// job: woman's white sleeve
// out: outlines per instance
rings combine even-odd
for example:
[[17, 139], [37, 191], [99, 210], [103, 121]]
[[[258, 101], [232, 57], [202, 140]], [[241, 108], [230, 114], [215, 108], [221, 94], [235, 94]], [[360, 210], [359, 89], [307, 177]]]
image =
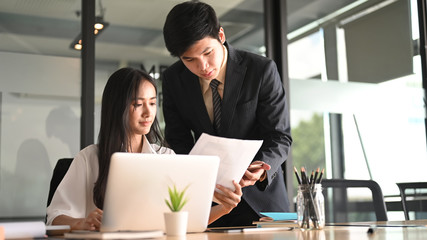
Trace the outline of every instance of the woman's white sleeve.
[[85, 218], [87, 211], [87, 202], [94, 200], [88, 198], [93, 189], [93, 185], [89, 187], [87, 175], [90, 171], [87, 160], [83, 154], [79, 153], [71, 164], [69, 169], [63, 179], [60, 183], [52, 199], [51, 203], [47, 209], [47, 225], [51, 225], [53, 220], [60, 215], [66, 215], [75, 218]]

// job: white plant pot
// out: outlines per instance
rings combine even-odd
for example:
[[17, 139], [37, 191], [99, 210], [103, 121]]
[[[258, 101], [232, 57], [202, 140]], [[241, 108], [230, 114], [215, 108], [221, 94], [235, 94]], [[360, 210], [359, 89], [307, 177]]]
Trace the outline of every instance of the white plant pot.
[[164, 213], [165, 225], [166, 235], [171, 236], [181, 236], [186, 235], [187, 230], [188, 218], [188, 212], [186, 211], [182, 211], [178, 212], [168, 212]]

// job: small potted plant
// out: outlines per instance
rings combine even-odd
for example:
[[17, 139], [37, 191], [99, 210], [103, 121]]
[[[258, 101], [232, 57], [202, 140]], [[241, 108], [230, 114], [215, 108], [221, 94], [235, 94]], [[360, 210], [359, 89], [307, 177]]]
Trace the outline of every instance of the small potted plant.
[[174, 183], [173, 187], [168, 187], [169, 199], [165, 199], [165, 202], [171, 211], [164, 213], [166, 234], [170, 236], [180, 236], [185, 235], [187, 230], [188, 216], [188, 212], [180, 210], [184, 207], [188, 200], [185, 196], [185, 193], [188, 188], [188, 186], [182, 190], [178, 190]]

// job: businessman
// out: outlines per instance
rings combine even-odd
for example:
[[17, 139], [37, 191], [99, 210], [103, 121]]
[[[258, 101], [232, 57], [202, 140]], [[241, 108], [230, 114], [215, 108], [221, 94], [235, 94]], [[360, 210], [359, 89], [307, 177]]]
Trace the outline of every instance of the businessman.
[[189, 1], [177, 5], [169, 12], [163, 28], [163, 33], [166, 47], [172, 56], [179, 57], [178, 61], [165, 70], [163, 74], [163, 108], [165, 120], [165, 137], [171, 148], [177, 153], [188, 154], [202, 133], [231, 138], [257, 140], [263, 140], [263, 144], [240, 182], [243, 192], [242, 200], [233, 210], [216, 221], [209, 227], [250, 225], [261, 217], [260, 212], [290, 211], [281, 165], [287, 159], [292, 140], [285, 92], [275, 63], [267, 58], [233, 48], [226, 40], [224, 29], [220, 25], [214, 9], [206, 3]]

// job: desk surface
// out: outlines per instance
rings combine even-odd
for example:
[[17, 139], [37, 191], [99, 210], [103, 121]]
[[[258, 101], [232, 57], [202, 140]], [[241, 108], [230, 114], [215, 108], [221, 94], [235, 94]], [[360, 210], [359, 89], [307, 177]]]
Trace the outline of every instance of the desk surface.
[[[239, 233], [207, 233], [187, 234], [184, 238], [174, 237], [164, 237], [159, 239], [194, 240], [221, 240], [225, 239], [240, 240], [274, 240], [278, 239], [295, 240], [327, 240], [331, 239], [336, 240], [347, 240], [384, 239], [415, 240], [427, 239], [427, 220], [412, 220], [409, 221], [370, 222], [353, 223], [361, 226], [327, 226], [322, 230], [307, 230], [303, 231], [298, 229], [287, 231], [261, 232]], [[373, 234], [367, 234], [369, 227], [365, 225], [374, 225], [376, 224], [381, 226], [384, 225], [390, 225], [389, 227], [377, 227]], [[424, 225], [424, 227], [391, 227], [391, 225], [404, 225], [410, 226], [417, 225]]]

